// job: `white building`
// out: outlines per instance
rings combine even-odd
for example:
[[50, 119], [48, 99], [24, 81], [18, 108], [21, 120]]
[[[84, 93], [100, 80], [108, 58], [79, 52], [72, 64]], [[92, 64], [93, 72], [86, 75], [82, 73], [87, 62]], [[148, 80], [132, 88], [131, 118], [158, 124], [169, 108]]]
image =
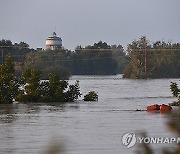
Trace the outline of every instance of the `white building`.
[[57, 37], [55, 31], [54, 33], [53, 31], [52, 36], [48, 37], [46, 40], [46, 49], [49, 49], [54, 50], [62, 47], [62, 39], [59, 37]]

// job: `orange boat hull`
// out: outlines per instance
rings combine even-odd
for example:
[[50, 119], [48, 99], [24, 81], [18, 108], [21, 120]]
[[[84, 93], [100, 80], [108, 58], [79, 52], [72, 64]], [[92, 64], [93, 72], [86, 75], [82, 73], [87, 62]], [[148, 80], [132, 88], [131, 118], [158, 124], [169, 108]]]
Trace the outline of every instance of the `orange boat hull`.
[[172, 107], [168, 105], [163, 104], [161, 105], [160, 106], [160, 111], [163, 111], [164, 112], [172, 110]]
[[153, 104], [155, 105], [147, 106], [146, 110], [147, 108], [147, 112], [148, 111], [160, 110], [160, 106], [157, 104]]

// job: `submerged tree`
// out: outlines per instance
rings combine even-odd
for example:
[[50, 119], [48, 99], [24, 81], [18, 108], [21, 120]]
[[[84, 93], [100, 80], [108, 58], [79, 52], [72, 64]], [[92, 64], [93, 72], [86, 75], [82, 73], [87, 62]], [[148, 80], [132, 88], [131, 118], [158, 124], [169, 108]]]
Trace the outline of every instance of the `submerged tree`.
[[43, 81], [40, 80], [40, 73], [38, 70], [34, 69], [29, 69], [25, 71], [22, 76], [23, 88], [19, 90], [19, 93], [17, 97], [16, 96], [16, 100], [23, 102], [68, 102], [77, 100], [79, 96], [81, 96], [79, 88], [79, 84], [78, 81], [73, 85], [69, 85], [68, 87], [68, 81], [62, 80], [60, 80], [59, 76], [53, 74], [49, 74], [49, 80]]
[[16, 98], [17, 101], [21, 101], [26, 102], [26, 101], [31, 102], [36, 102], [40, 100], [40, 95], [41, 97], [40, 90], [40, 72], [38, 70], [34, 69], [29, 69], [24, 72], [23, 73], [21, 79], [21, 84], [23, 88], [20, 89], [18, 94]]
[[180, 56], [180, 44], [178, 43], [173, 43], [175, 44], [170, 43], [166, 43], [163, 41], [156, 41], [155, 43], [151, 44], [149, 42], [146, 37], [142, 37], [138, 40], [134, 40], [131, 44], [128, 45], [128, 55], [129, 61], [127, 65], [125, 67], [123, 72], [124, 74], [124, 78], [135, 78], [139, 79], [148, 78], [165, 78], [180, 77], [180, 60], [179, 62]]
[[49, 74], [49, 82], [45, 81], [42, 82], [40, 86], [41, 88], [41, 101], [44, 102], [64, 102], [65, 100], [65, 89], [67, 88], [68, 84], [68, 82], [63, 80], [61, 80], [60, 81], [59, 76], [53, 74]]
[[178, 87], [177, 83], [171, 82], [170, 88], [173, 95], [173, 97], [177, 97], [178, 99], [179, 100], [172, 102], [174, 103], [169, 104], [172, 106], [176, 106], [180, 105], [180, 89]]
[[79, 81], [76, 81], [74, 85], [69, 85], [69, 88], [65, 94], [65, 102], [71, 102], [76, 100], [81, 96], [79, 84]]
[[139, 39], [140, 40], [134, 40], [131, 45], [130, 43], [128, 46], [128, 50], [129, 62], [126, 66], [124, 70], [124, 77], [127, 78], [135, 78], [133, 79], [140, 78], [146, 78], [146, 73], [148, 72], [145, 72], [146, 62], [144, 56], [145, 52], [147, 52], [147, 49], [150, 48], [149, 42], [145, 36], [144, 36]]
[[0, 103], [12, 103], [13, 101], [14, 96], [17, 94], [18, 90], [18, 85], [19, 87], [17, 80], [14, 75], [15, 70], [14, 69], [14, 63], [11, 55], [9, 54], [8, 56], [7, 54], [4, 64], [3, 63], [0, 67]]
[[98, 101], [98, 94], [94, 91], [89, 91], [91, 92], [87, 92], [89, 93], [84, 96], [84, 101]]

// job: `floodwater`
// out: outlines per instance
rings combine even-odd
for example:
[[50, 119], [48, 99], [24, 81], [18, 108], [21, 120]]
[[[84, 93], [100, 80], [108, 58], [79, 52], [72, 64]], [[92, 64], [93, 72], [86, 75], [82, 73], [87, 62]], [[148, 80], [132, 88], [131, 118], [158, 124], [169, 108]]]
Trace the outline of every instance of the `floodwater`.
[[[99, 93], [99, 102], [82, 102], [83, 96], [78, 102], [63, 104], [45, 104], [39, 103], [23, 104], [19, 103], [11, 105], [0, 105], [0, 153], [5, 154], [36, 154], [53, 153], [53, 149], [62, 150], [61, 154], [120, 154], [118, 153], [131, 154], [136, 153], [139, 148], [137, 143], [134, 147], [127, 149], [122, 143], [122, 137], [125, 133], [132, 132], [146, 132], [147, 136], [156, 137], [169, 137], [173, 135], [168, 130], [166, 126], [166, 115], [158, 113], [149, 113], [145, 111], [134, 111], [137, 109], [145, 109], [147, 105], [154, 104], [171, 103], [174, 99], [171, 94], [169, 87], [171, 81], [176, 82], [180, 81], [177, 79], [165, 79], [143, 80], [136, 80], [122, 79], [120, 75], [115, 76], [74, 76], [70, 79], [70, 83], [74, 83], [76, 79], [79, 80], [82, 94], [85, 94], [89, 91], [93, 90]], [[170, 145], [155, 144], [151, 146], [156, 150], [157, 153], [160, 153], [161, 147]]]

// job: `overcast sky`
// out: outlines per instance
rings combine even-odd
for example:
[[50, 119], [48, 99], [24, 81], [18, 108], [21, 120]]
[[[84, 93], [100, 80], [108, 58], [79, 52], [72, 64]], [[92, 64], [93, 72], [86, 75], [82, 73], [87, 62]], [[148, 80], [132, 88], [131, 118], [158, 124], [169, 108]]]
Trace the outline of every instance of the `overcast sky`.
[[100, 41], [100, 40], [105, 41], [109, 44], [120, 44], [126, 48], [128, 43], [132, 43], [132, 40], [140, 38], [142, 36], [146, 35], [149, 40], [152, 41], [162, 40], [176, 42], [180, 42], [180, 0], [0, 0], [0, 39], [10, 39], [13, 43], [23, 41], [27, 43], [34, 48], [40, 47], [45, 48], [45, 39], [56, 29], [56, 34], [62, 38], [64, 48], [73, 49], [78, 45], [85, 46]]

